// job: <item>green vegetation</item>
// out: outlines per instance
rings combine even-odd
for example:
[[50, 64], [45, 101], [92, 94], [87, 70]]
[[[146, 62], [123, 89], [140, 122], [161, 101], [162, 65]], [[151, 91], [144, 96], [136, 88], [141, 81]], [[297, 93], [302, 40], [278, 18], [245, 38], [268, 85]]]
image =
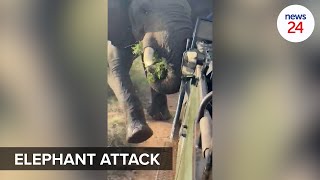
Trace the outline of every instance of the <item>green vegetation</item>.
[[147, 73], [147, 78], [148, 82], [154, 83], [157, 80], [161, 80], [166, 78], [168, 71], [167, 63], [166, 62], [164, 58], [159, 58], [161, 59], [155, 59], [155, 63], [151, 66], [148, 68]]
[[[153, 59], [154, 62], [153, 65], [149, 66], [147, 70], [147, 78], [148, 82], [153, 83], [157, 80], [165, 79], [167, 75], [168, 71], [168, 67], [165, 58], [160, 58], [158, 54], [156, 53], [155, 52]], [[132, 46], [132, 53], [137, 56], [141, 56], [143, 53], [143, 47], [141, 42], [138, 42], [138, 43]]]
[[141, 56], [143, 53], [143, 48], [141, 40], [140, 42], [139, 42], [135, 44], [131, 47], [132, 51], [133, 54], [137, 56]]

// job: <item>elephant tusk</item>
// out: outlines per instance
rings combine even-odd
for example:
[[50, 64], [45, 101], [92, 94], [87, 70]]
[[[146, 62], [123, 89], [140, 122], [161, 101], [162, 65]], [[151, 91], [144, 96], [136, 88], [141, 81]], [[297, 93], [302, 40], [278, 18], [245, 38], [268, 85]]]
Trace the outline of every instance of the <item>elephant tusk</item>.
[[147, 67], [153, 64], [154, 63], [153, 61], [154, 53], [154, 49], [150, 47], [147, 47], [144, 49], [143, 58], [145, 66], [146, 67]]

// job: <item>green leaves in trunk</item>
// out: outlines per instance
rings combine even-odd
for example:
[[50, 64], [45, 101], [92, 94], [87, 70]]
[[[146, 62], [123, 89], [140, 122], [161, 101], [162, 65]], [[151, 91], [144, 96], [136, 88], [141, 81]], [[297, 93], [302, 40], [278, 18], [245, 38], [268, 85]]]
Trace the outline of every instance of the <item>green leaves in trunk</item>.
[[162, 59], [157, 59], [154, 64], [148, 67], [147, 74], [147, 78], [148, 82], [154, 83], [157, 80], [161, 80], [166, 78], [168, 71], [167, 63], [166, 62], [164, 58], [160, 58]]
[[137, 56], [141, 56], [143, 53], [143, 49], [142, 42], [139, 42], [135, 44], [130, 48], [132, 49], [132, 53]]
[[[158, 54], [155, 51], [153, 59], [154, 63], [151, 66], [147, 67], [147, 79], [149, 83], [153, 83], [159, 80], [165, 79], [168, 73], [168, 66], [165, 58], [160, 58]], [[142, 42], [138, 42], [138, 43], [132, 46], [132, 53], [137, 56], [142, 56], [143, 52], [143, 49]]]

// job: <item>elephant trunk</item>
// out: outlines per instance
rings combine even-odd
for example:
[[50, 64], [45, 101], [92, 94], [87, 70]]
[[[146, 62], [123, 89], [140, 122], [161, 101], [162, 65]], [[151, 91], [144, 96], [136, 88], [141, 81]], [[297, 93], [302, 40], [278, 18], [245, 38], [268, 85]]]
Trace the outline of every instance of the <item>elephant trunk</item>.
[[[164, 77], [162, 78], [157, 79], [157, 75], [153, 75], [156, 77], [154, 81], [149, 81], [150, 86], [156, 91], [163, 94], [172, 94], [178, 92], [180, 85], [181, 77], [180, 68], [180, 64], [176, 62], [174, 63], [167, 61], [165, 61], [166, 65], [166, 70]], [[155, 50], [151, 47], [145, 47], [143, 56], [144, 62], [145, 67], [147, 71], [147, 76], [151, 75], [148, 73], [155, 73], [154, 70], [157, 69], [157, 63], [154, 58], [155, 56]]]

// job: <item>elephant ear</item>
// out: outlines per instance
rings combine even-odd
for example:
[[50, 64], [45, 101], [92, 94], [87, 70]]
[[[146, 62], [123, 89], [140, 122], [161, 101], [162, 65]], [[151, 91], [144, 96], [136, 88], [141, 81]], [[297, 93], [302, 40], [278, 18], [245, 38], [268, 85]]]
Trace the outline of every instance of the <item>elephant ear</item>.
[[131, 0], [108, 0], [108, 27], [107, 25], [108, 31], [108, 38], [112, 43], [114, 45], [118, 47], [125, 47], [135, 42], [135, 41], [132, 34], [131, 25], [128, 13]]

